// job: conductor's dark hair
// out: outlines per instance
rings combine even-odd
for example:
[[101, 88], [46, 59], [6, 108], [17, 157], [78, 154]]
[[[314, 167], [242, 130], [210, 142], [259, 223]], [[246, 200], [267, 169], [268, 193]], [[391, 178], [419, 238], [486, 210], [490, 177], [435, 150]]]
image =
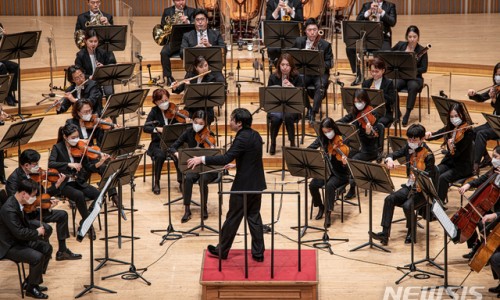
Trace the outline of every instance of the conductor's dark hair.
[[199, 8], [195, 10], [193, 14], [193, 15], [195, 19], [197, 15], [202, 14], [207, 18], [208, 21], [208, 14], [207, 10], [200, 8]]
[[424, 126], [420, 124], [413, 124], [408, 128], [407, 133], [407, 137], [410, 138], [418, 138], [422, 139], [425, 135], [426, 130]]
[[27, 163], [29, 164], [36, 163], [39, 161], [41, 156], [40, 155], [36, 150], [30, 149], [25, 149], [21, 154], [19, 158], [20, 165], [23, 165]]
[[69, 67], [68, 66], [67, 73], [67, 79], [70, 83], [74, 83], [73, 77], [72, 77], [74, 73], [78, 71], [79, 69], [83, 74], [84, 72], [80, 66], [78, 65], [73, 65]]
[[308, 19], [307, 19], [304, 25], [304, 30], [310, 25], [314, 25], [319, 28], [319, 25], [315, 18], [310, 18]]
[[370, 105], [370, 99], [366, 90], [362, 89], [357, 89], [355, 92], [353, 100], [353, 107], [352, 112], [355, 116], [359, 112], [355, 105], [354, 104], [354, 99], [357, 99], [364, 102], [365, 103], [365, 107]]
[[414, 25], [410, 25], [407, 29], [405, 34], [405, 38], [407, 38], [409, 33], [411, 32], [415, 33], [420, 39], [420, 32], [418, 27]]
[[242, 126], [242, 128], [250, 128], [252, 124], [253, 119], [251, 114], [247, 109], [243, 108], [236, 108], [231, 114], [231, 118], [234, 119], [235, 123], [241, 122]]
[[87, 29], [85, 32], [85, 39], [89, 39], [93, 37], [97, 37], [99, 40], [99, 35], [98, 37], [97, 33], [95, 29]]
[[32, 194], [38, 190], [38, 185], [34, 180], [30, 179], [26, 179], [21, 181], [17, 188], [17, 192], [25, 192], [31, 195]]
[[89, 105], [92, 111], [93, 107], [92, 102], [89, 100], [85, 98], [82, 98], [73, 104], [71, 113], [73, 118], [77, 119], [78, 121], [80, 118], [80, 116], [78, 114], [83, 107], [85, 105]]
[[497, 72], [500, 68], [500, 62], [498, 62], [495, 66], [494, 68], [492, 78], [493, 76], [493, 83], [496, 84], [495, 80], [495, 76], [497, 73]]
[[162, 88], [159, 88], [154, 91], [152, 95], [152, 99], [153, 103], [162, 99], [163, 95], [166, 95], [168, 99], [169, 97], [170, 99], [170, 95], [168, 91]]

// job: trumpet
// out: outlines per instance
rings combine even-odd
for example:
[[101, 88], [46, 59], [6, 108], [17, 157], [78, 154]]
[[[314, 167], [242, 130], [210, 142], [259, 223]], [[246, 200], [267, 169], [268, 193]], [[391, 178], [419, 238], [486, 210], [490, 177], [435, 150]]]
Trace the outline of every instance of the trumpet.
[[[282, 15], [281, 20], [283, 21], [287, 21], [285, 22], [291, 21], [291, 17], [288, 13], [286, 9], [283, 9], [282, 11]], [[288, 5], [288, 0], [284, 0], [283, 2], [284, 2], [287, 7]]]
[[[45, 112], [46, 113], [52, 109], [53, 108], [59, 105], [64, 101], [65, 97], [64, 95], [55, 95], [61, 97], [58, 101], [55, 102], [46, 109]], [[72, 93], [77, 90], [82, 88], [86, 84], [89, 79], [87, 79], [81, 84], [77, 86], [72, 90], [66, 93]], [[36, 104], [39, 105], [40, 102]]]
[[377, 22], [379, 21], [379, 17], [378, 10], [379, 5], [377, 0], [374, 0], [373, 3], [374, 5], [375, 3], [375, 7], [371, 9], [371, 15], [368, 17], [369, 21], [376, 22]]

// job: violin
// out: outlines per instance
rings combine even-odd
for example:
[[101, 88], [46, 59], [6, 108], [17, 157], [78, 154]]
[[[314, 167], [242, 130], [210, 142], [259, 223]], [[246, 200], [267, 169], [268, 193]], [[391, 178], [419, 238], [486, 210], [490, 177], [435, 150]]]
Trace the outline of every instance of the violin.
[[94, 126], [97, 125], [103, 130], [107, 130], [114, 129], [117, 125], [112, 122], [111, 118], [100, 118], [97, 114], [93, 114], [90, 121], [83, 121], [85, 128], [89, 129], [93, 129]]
[[482, 269], [487, 263], [500, 245], [500, 221], [495, 227], [488, 235], [484, 242], [479, 248], [472, 259], [469, 263], [470, 268], [475, 271], [479, 273]]
[[461, 243], [467, 241], [473, 234], [479, 221], [481, 221], [483, 215], [494, 207], [500, 196], [500, 188], [494, 184], [497, 174], [493, 171], [491, 176], [467, 199], [468, 203], [465, 207], [461, 207], [450, 219], [456, 225], [460, 232], [459, 241]]
[[343, 156], [348, 156], [349, 154], [350, 149], [347, 145], [343, 144], [343, 140], [341, 135], [336, 135], [333, 139], [329, 141], [328, 148], [328, 152], [330, 155], [334, 155], [335, 157], [338, 161], [342, 161]]
[[48, 173], [45, 169], [40, 168], [38, 173], [30, 173], [29, 175], [31, 179], [38, 183], [40, 183], [47, 178], [48, 181], [52, 183], [56, 183], [59, 179], [59, 173], [57, 169], [48, 169]]
[[[451, 138], [453, 147], [450, 149], [448, 149], [451, 155], [454, 155], [456, 149], [455, 144], [461, 141], [463, 138], [465, 134], [470, 127], [471, 126], [466, 123], [464, 123], [457, 127], [452, 131], [452, 136]], [[447, 143], [446, 140], [445, 143]]]
[[[419, 170], [424, 171], [425, 171], [426, 167], [425, 160], [428, 155], [430, 152], [427, 148], [423, 147], [422, 147], [420, 151], [416, 151], [410, 155], [410, 162], [409, 160], [410, 165]], [[418, 192], [421, 192], [421, 188], [416, 184], [416, 188]], [[413, 174], [413, 172], [410, 168], [410, 174]]]
[[[372, 112], [383, 105], [385, 105], [385, 103], [383, 103], [374, 108], [371, 106], [367, 106], [361, 111], [357, 113], [355, 120], [349, 123], [351, 124], [357, 121], [358, 121], [363, 129], [366, 130], [367, 123], [373, 126], [376, 122], [376, 117]], [[372, 129], [373, 135], [378, 138], [378, 132]]]
[[200, 131], [195, 134], [195, 139], [198, 144], [199, 145], [203, 145], [204, 148], [215, 148], [215, 144], [216, 142], [215, 137], [211, 135], [210, 130], [206, 127], [205, 127]]
[[85, 156], [90, 159], [93, 160], [97, 159], [103, 155], [99, 146], [88, 146], [86, 141], [82, 140], [80, 140], [77, 144], [76, 146], [72, 146], [70, 149], [71, 153], [72, 156], [76, 158], [81, 158], [84, 154], [85, 152]]
[[189, 112], [186, 110], [179, 109], [176, 104], [175, 104], [171, 102], [169, 103], [169, 107], [168, 109], [164, 111], [164, 114], [167, 119], [174, 119], [174, 118], [180, 123], [186, 123], [186, 119], [190, 118], [189, 117]]
[[33, 204], [25, 205], [24, 204], [23, 209], [25, 213], [31, 213], [35, 211], [36, 211], [37, 207], [41, 207], [43, 209], [50, 209], [50, 208], [52, 204], [50, 200], [51, 200], [51, 196], [47, 193], [43, 193], [40, 197], [39, 195]]

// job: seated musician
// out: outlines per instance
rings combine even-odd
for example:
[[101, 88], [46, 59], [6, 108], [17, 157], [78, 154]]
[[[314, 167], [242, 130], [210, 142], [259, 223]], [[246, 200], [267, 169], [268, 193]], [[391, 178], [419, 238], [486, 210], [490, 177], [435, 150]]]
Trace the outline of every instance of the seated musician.
[[[144, 126], [144, 132], [151, 134], [151, 142], [148, 149], [147, 154], [155, 160], [155, 170], [153, 170], [155, 180], [153, 190], [154, 194], [159, 195], [160, 193], [160, 187], [159, 182], [163, 165], [168, 155], [161, 149], [161, 139], [160, 137], [163, 132], [163, 127], [166, 125], [170, 125], [178, 123], [177, 117], [171, 118], [167, 117], [167, 113], [171, 107], [175, 107], [175, 104], [169, 102], [170, 95], [168, 91], [160, 88], [155, 90], [152, 96], [152, 100], [155, 105], [149, 113]], [[180, 185], [183, 178], [178, 176], [177, 180]], [[189, 118], [184, 120], [186, 123], [191, 121]]]
[[109, 14], [101, 11], [100, 8], [101, 0], [87, 0], [88, 5], [89, 7], [89, 11], [84, 12], [78, 15], [75, 27], [75, 31], [80, 30], [85, 30], [88, 23], [91, 27], [97, 24], [90, 24], [92, 20], [94, 20], [100, 13], [100, 17], [97, 21], [102, 25], [113, 25], [113, 17]]
[[[171, 146], [171, 152], [175, 155], [178, 160], [179, 156], [178, 150], [182, 145], [186, 144], [188, 148], [200, 147], [203, 148], [214, 148], [216, 140], [214, 135], [206, 125], [206, 116], [204, 110], [197, 110], [192, 117], [193, 123], [192, 128], [188, 128]], [[201, 176], [203, 176], [203, 189], [203, 197], [202, 201], [204, 206], [204, 213], [203, 218], [206, 219], [208, 218], [207, 202], [208, 198], [208, 184], [214, 181], [218, 177], [218, 173], [208, 173], [200, 176], [198, 173], [188, 172], [184, 177], [182, 193], [183, 191], [183, 201], [185, 209], [181, 222], [184, 223], [191, 219], [191, 213], [190, 206], [192, 195], [192, 190], [194, 183], [198, 182]]]
[[[398, 92], [405, 88], [408, 92], [408, 94], [405, 113], [402, 120], [402, 125], [407, 127], [412, 109], [413, 110], [418, 92], [422, 89], [424, 80], [423, 79], [422, 74], [427, 72], [428, 60], [428, 56], [425, 52], [417, 61], [417, 78], [404, 80], [400, 79], [396, 80], [396, 85]], [[393, 50], [409, 52], [413, 52], [418, 56], [425, 48], [419, 44], [420, 33], [418, 27], [412, 25], [407, 28], [405, 36], [406, 40], [405, 42], [401, 41], [396, 44], [392, 49]]]
[[[411, 243], [411, 230], [412, 226], [411, 221], [411, 214], [416, 214], [412, 209], [412, 204], [416, 207], [425, 202], [425, 197], [416, 187], [414, 171], [411, 168], [417, 168], [428, 173], [431, 179], [435, 178], [435, 159], [433, 153], [424, 141], [426, 130], [421, 124], [412, 124], [407, 131], [408, 143], [400, 149], [388, 155], [385, 162], [388, 169], [393, 169], [395, 165], [394, 160], [402, 157], [406, 157], [406, 172], [409, 180], [398, 191], [394, 192], [385, 198], [381, 224], [382, 228], [382, 232], [378, 233], [370, 232], [371, 237], [380, 241], [383, 245], [387, 245], [389, 240], [394, 211], [395, 206], [402, 207], [406, 218], [406, 222], [407, 234], [405, 239], [405, 243]], [[416, 224], [412, 224], [414, 229]]]
[[[197, 56], [186, 74], [184, 80], [180, 82], [173, 82], [172, 86], [173, 88], [172, 92], [176, 94], [182, 93], [187, 87], [187, 85], [192, 84], [214, 82], [225, 82], [224, 78], [220, 72], [211, 72], [207, 74], [201, 75], [211, 70], [210, 69], [207, 61], [204, 56]], [[208, 126], [214, 121], [215, 117], [214, 108], [212, 107], [207, 107]], [[188, 108], [187, 110], [191, 118], [194, 113], [201, 108]], [[186, 80], [197, 76], [201, 76], [190, 80]]]
[[[43, 209], [42, 217], [47, 239], [52, 234], [52, 228], [47, 223], [56, 223], [58, 245], [59, 247], [56, 256], [56, 261], [65, 260], [70, 260], [81, 259], [82, 255], [73, 253], [66, 247], [66, 241], [70, 236], [68, 226], [68, 216], [67, 212], [63, 210], [53, 209], [60, 201], [51, 199], [51, 209]], [[7, 180], [6, 189], [7, 194], [11, 196], [15, 194], [22, 181], [29, 179], [34, 175], [39, 175], [39, 165], [40, 155], [37, 151], [30, 149], [26, 149], [21, 154], [19, 158], [20, 166], [14, 170]], [[59, 174], [59, 179], [52, 186], [48, 188], [46, 192], [51, 196], [58, 194], [61, 185], [67, 177], [63, 174]], [[25, 214], [30, 223], [39, 226], [40, 215], [38, 210], [34, 210], [33, 212]], [[40, 179], [45, 180], [45, 178]]]
[[[277, 63], [277, 67], [274, 73], [269, 77], [268, 86], [299, 87], [303, 87], [303, 81], [296, 68], [293, 58], [290, 54], [286, 53], [280, 56]], [[276, 150], [276, 139], [283, 121], [283, 114], [279, 112], [267, 113], [271, 126], [270, 130], [271, 140], [270, 150], [269, 151], [270, 155], [274, 155]], [[290, 143], [290, 147], [295, 147], [295, 130], [294, 123], [301, 118], [299, 113], [285, 113], [285, 125]]]
[[[331, 169], [331, 175], [328, 179], [326, 185], [325, 204], [322, 203], [319, 189], [325, 185], [325, 181], [320, 179], [312, 179], [309, 185], [309, 189], [311, 194], [314, 207], [319, 207], [315, 220], [320, 220], [323, 216], [325, 205], [327, 210], [325, 218], [325, 223], [328, 228], [331, 224], [331, 213], [334, 207], [336, 189], [349, 182], [349, 170], [347, 166], [347, 156], [349, 152], [349, 148], [342, 143], [342, 136], [334, 120], [330, 118], [325, 118], [320, 123], [320, 128], [319, 135], [316, 139], [308, 148], [313, 149], [321, 148], [324, 153], [329, 155], [329, 165]], [[337, 147], [340, 151], [335, 150]]]
[[[87, 181], [87, 174], [93, 172], [97, 173], [99, 169], [110, 156], [104, 153], [98, 161], [92, 164], [87, 157], [81, 157], [83, 151], [78, 152], [77, 145], [80, 140], [79, 135], [79, 129], [77, 125], [71, 124], [65, 124], [62, 128], [58, 138], [58, 142], [53, 147], [50, 153], [49, 162], [49, 168], [56, 168], [60, 173], [69, 174], [73, 174], [60, 188], [62, 195], [75, 202], [78, 211], [82, 218], [80, 225], [88, 216], [89, 212], [86, 205], [86, 200], [92, 201], [97, 199], [100, 193], [98, 189], [91, 185]], [[91, 230], [89, 234], [95, 231]]]
[[326, 95], [329, 77], [329, 72], [333, 65], [333, 56], [331, 44], [319, 36], [319, 26], [317, 22], [314, 18], [309, 18], [305, 23], [305, 36], [296, 38], [293, 48], [322, 51], [324, 56], [325, 72], [322, 76], [311, 76], [307, 75], [304, 80], [304, 86], [314, 86], [313, 104], [312, 109], [309, 103], [307, 103], [309, 111], [309, 120], [314, 123], [315, 119], [315, 116], [319, 111], [323, 99]]
[[[373, 109], [370, 105], [370, 100], [366, 91], [362, 89], [356, 89], [354, 96], [354, 104], [351, 112], [336, 122], [347, 123], [354, 122], [357, 128], [361, 144], [361, 148], [360, 151], [350, 151], [349, 158], [365, 161], [371, 161], [376, 159], [378, 155], [379, 141], [378, 137], [380, 131], [384, 129], [378, 122], [377, 115], [372, 111]], [[350, 181], [350, 188], [344, 199], [352, 199], [356, 194], [356, 184], [352, 178]], [[369, 119], [375, 120], [372, 125], [369, 120]], [[365, 119], [369, 121], [367, 123]]]
[[[474, 174], [479, 174], [479, 168], [487, 167], [491, 164], [491, 160], [486, 149], [487, 141], [500, 139], [500, 138], [493, 130], [488, 123], [484, 124], [474, 128], [475, 136], [476, 134], [475, 143]], [[475, 90], [469, 89], [468, 94], [469, 98], [477, 102], [484, 102], [491, 98], [491, 105], [493, 108], [493, 114], [499, 116], [500, 116], [500, 93], [499, 89], [500, 85], [500, 62], [495, 65], [493, 72], [493, 86], [483, 93], [478, 94]], [[481, 159], [484, 155], [484, 159], [481, 163]]]
[[435, 140], [441, 138], [443, 133], [447, 132], [444, 136], [444, 141], [443, 145], [447, 147], [446, 155], [438, 166], [440, 175], [438, 181], [437, 190], [440, 200], [446, 203], [448, 191], [450, 183], [462, 178], [472, 175], [473, 164], [471, 154], [473, 151], [473, 132], [466, 119], [462, 106], [458, 104], [453, 104], [450, 108], [448, 114], [448, 120], [446, 126], [435, 132], [426, 132], [426, 140]]
[[0, 259], [5, 258], [29, 264], [29, 274], [26, 279], [26, 295], [38, 299], [47, 299], [48, 295], [42, 292], [49, 290], [48, 288], [40, 285], [43, 281], [43, 275], [46, 271], [52, 254], [52, 246], [46, 241], [40, 238], [45, 235], [45, 230], [42, 225], [33, 230], [25, 217], [22, 211], [24, 205], [32, 204], [36, 200], [36, 196], [38, 189], [37, 183], [30, 179], [26, 180], [22, 180], [18, 186], [15, 194], [10, 196], [0, 210]]
[[221, 47], [225, 48], [225, 44], [220, 32], [208, 28], [208, 12], [203, 9], [196, 9], [193, 15], [195, 23], [195, 30], [193, 30], [184, 34], [182, 39], [181, 46], [180, 55], [182, 59], [183, 57], [185, 48], [194, 47]]
[[[58, 114], [66, 112], [78, 99], [86, 98], [92, 103], [93, 109], [92, 113], [100, 115], [102, 111], [102, 94], [100, 89], [96, 82], [90, 79], [86, 79], [85, 75], [81, 67], [77, 66], [70, 66], [67, 71], [67, 78], [71, 85], [70, 87], [66, 89], [65, 97], [63, 98], [61, 103], [56, 106]], [[54, 102], [57, 103], [59, 99]]]
[[[5, 61], [0, 61], [0, 75], [4, 75], [11, 74], [12, 76], [12, 80], [11, 85], [5, 100], [8, 106], [15, 106], [18, 102], [15, 97], [14, 91], [17, 91], [18, 78], [19, 74], [19, 64], [13, 61], [7, 60]], [[7, 34], [7, 31], [0, 22], [0, 26], [3, 30], [3, 34]], [[0, 35], [0, 40], [2, 39], [2, 35]]]
[[[363, 88], [377, 89], [382, 90], [385, 102], [385, 108], [386, 112], [385, 115], [380, 117], [379, 122], [381, 124], [386, 128], [390, 127], [394, 119], [393, 109], [396, 105], [396, 93], [393, 80], [388, 78], [384, 75], [386, 70], [386, 66], [384, 60], [380, 59], [379, 57], [375, 57], [369, 64], [370, 71], [372, 78], [365, 80], [362, 84]], [[383, 146], [384, 142], [385, 130], [381, 130], [379, 137], [379, 153], [383, 153]]]
[[[496, 180], [491, 181], [490, 184], [493, 184], [500, 188], [500, 176], [497, 175], [500, 174], [500, 146], [496, 146], [491, 153], [493, 158], [491, 162], [493, 166], [493, 168], [478, 178], [467, 183], [462, 186], [458, 191], [463, 195], [467, 191], [472, 188], [477, 188], [481, 186], [497, 173]], [[477, 231], [474, 231], [474, 234], [467, 241], [468, 248], [472, 250], [467, 254], [462, 256], [467, 259], [471, 259], [481, 244]], [[493, 211], [500, 212], [500, 201], [497, 201], [494, 207]], [[481, 232], [483, 232], [481, 223], [479, 223], [478, 226]]]

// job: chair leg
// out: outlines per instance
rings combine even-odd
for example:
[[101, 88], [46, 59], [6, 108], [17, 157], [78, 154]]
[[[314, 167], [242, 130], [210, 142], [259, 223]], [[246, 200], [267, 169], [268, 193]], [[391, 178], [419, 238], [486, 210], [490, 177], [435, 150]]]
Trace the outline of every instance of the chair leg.
[[344, 193], [342, 193], [341, 198], [341, 223], [343, 223], [344, 219]]
[[419, 101], [418, 99], [419, 103], [419, 122], [421, 122], [421, 92], [419, 92], [418, 97]]
[[76, 203], [74, 208], [73, 206], [71, 209], [72, 216], [73, 230], [73, 234], [76, 238], [76, 223], [75, 219], [76, 215]]
[[[22, 262], [15, 262], [17, 266], [19, 280], [21, 295], [24, 300], [24, 293], [23, 284], [25, 276], [24, 277], [25, 272], [24, 270], [24, 266]], [[20, 264], [22, 264], [23, 274], [23, 276], [22, 277]]]
[[146, 174], [146, 156], [148, 155], [144, 155], [143, 158], [143, 184], [146, 180], [145, 181]]
[[266, 133], [267, 137], [266, 149], [266, 153], [269, 153], [269, 149], [270, 135], [269, 137], [270, 133], [270, 122], [268, 117], [266, 117], [266, 131], [267, 129]]
[[154, 187], [155, 177], [155, 158], [153, 157], [151, 157], [152, 161], [152, 176], [151, 189], [152, 191]]

